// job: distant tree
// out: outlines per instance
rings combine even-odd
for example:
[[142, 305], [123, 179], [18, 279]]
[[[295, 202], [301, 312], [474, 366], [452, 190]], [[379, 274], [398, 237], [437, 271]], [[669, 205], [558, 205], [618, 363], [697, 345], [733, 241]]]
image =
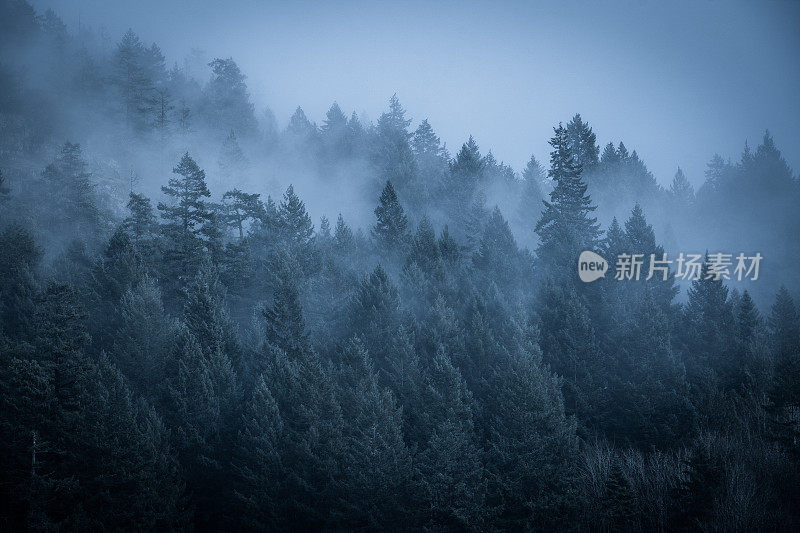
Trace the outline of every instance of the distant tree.
[[728, 289], [721, 278], [717, 279], [711, 273], [707, 255], [699, 279], [693, 281], [688, 293], [688, 302], [685, 308], [682, 335], [687, 373], [694, 391], [700, 395], [698, 402], [706, 401], [708, 397], [720, 384], [720, 379], [724, 383], [732, 370], [731, 351], [733, 336], [734, 319], [732, 306], [728, 298]]
[[384, 250], [390, 253], [401, 253], [407, 245], [408, 237], [408, 222], [391, 182], [387, 181], [379, 199], [379, 204], [374, 211], [377, 218], [377, 223], [372, 229], [372, 234], [379, 246]]
[[691, 207], [694, 202], [694, 190], [691, 184], [686, 177], [682, 169], [679, 166], [670, 186], [669, 193], [672, 200], [676, 205], [678, 207], [685, 209]]
[[551, 155], [551, 168], [548, 174], [555, 184], [554, 188], [550, 194], [550, 201], [544, 201], [545, 209], [535, 228], [540, 237], [540, 244], [537, 250], [537, 255], [545, 268], [550, 268], [549, 274], [554, 276], [559, 269], [565, 269], [575, 261], [582, 250], [597, 249], [600, 231], [595, 219], [589, 215], [596, 209], [586, 192], [587, 187], [581, 178], [582, 166], [574, 160], [565, 128], [559, 124], [550, 143], [553, 148]]
[[389, 370], [392, 361], [384, 360], [392, 352], [388, 347], [393, 334], [398, 330], [402, 322], [402, 316], [398, 289], [391, 281], [383, 268], [379, 264], [373, 272], [363, 279], [353, 295], [349, 310], [349, 331], [351, 335], [357, 335], [361, 338], [369, 352], [375, 357], [376, 369], [380, 374]]
[[793, 300], [785, 287], [781, 287], [777, 295], [769, 317], [768, 324], [772, 340], [775, 370], [775, 378], [770, 395], [771, 401], [780, 408], [800, 406], [800, 320]]
[[123, 225], [133, 242], [138, 245], [144, 245], [154, 238], [157, 230], [157, 221], [149, 198], [131, 191], [127, 205], [130, 215], [123, 220]]
[[437, 245], [435, 231], [428, 218], [425, 215], [420, 222], [416, 232], [411, 240], [411, 245], [407, 263], [415, 263], [424, 271], [429, 272], [438, 265], [440, 258], [440, 251]]
[[582, 120], [580, 114], [576, 114], [566, 126], [567, 141], [576, 163], [580, 165], [585, 172], [591, 171], [599, 162], [599, 147], [596, 143], [596, 137], [590, 126]]
[[328, 162], [334, 162], [338, 160], [352, 155], [353, 143], [348, 125], [348, 118], [335, 101], [327, 111], [325, 120], [320, 128], [322, 141], [325, 153], [325, 157]]
[[538, 160], [532, 155], [525, 168], [522, 173], [523, 180], [522, 191], [519, 201], [519, 205], [518, 209], [520, 218], [526, 226], [534, 226], [542, 209], [542, 203], [544, 196], [541, 189], [545, 179], [545, 172]]
[[307, 212], [304, 204], [296, 194], [292, 186], [290, 185], [284, 195], [283, 200], [279, 207], [278, 212], [282, 228], [286, 238], [291, 245], [303, 248], [309, 245], [313, 238], [314, 227], [310, 217]]
[[116, 69], [115, 80], [122, 94], [122, 98], [126, 120], [130, 126], [140, 131], [146, 130], [150, 125], [150, 117], [154, 109], [155, 84], [152, 76], [153, 72], [148, 63], [148, 51], [137, 35], [130, 28], [117, 45], [115, 56]]
[[502, 217], [499, 208], [495, 208], [487, 222], [477, 250], [473, 257], [473, 263], [480, 270], [486, 274], [488, 278], [500, 285], [506, 287], [519, 281], [522, 275], [524, 266], [512, 233], [507, 221]]
[[347, 495], [343, 490], [342, 460], [345, 450], [343, 414], [336, 395], [337, 389], [335, 380], [316, 353], [308, 350], [294, 357], [274, 348], [267, 348], [268, 372], [265, 376], [277, 404], [283, 423], [283, 430], [280, 447], [281, 465], [278, 518], [278, 524], [293, 524], [302, 529], [316, 529], [342, 522], [342, 501]]
[[230, 132], [223, 142], [218, 159], [218, 163], [223, 186], [225, 186], [242, 181], [243, 177], [242, 175], [248, 164], [247, 160], [239, 145], [236, 134], [234, 130], [230, 130]]
[[266, 340], [270, 345], [283, 351], [290, 356], [296, 357], [308, 349], [307, 332], [297, 289], [289, 276], [283, 276], [276, 287], [273, 302], [269, 307], [265, 307], [262, 312], [266, 322]]
[[159, 388], [166, 376], [166, 365], [176, 331], [175, 324], [166, 315], [162, 302], [161, 293], [156, 283], [152, 278], [146, 277], [137, 285], [127, 289], [119, 303], [119, 327], [113, 334], [109, 356], [111, 360], [127, 378], [134, 392], [155, 401]]
[[166, 417], [174, 431], [174, 440], [193, 503], [197, 509], [194, 516], [196, 527], [213, 527], [221, 518], [219, 493], [232, 494], [231, 480], [224, 467], [230, 459], [230, 444], [233, 440], [233, 418], [237, 395], [236, 375], [228, 357], [218, 346], [200, 344], [188, 327], [181, 326], [172, 341], [173, 350], [168, 359], [167, 368], [168, 377], [165, 402]]
[[223, 217], [226, 224], [238, 232], [238, 236], [240, 240], [244, 238], [244, 225], [249, 220], [256, 221], [261, 215], [264, 208], [259, 199], [260, 194], [248, 194], [235, 188], [226, 192], [223, 196], [223, 205], [225, 206]]
[[201, 260], [204, 246], [212, 215], [203, 198], [211, 196], [205, 181], [205, 173], [186, 152], [180, 162], [172, 171], [177, 177], [170, 178], [168, 185], [162, 187], [163, 193], [172, 199], [171, 205], [159, 201], [158, 208], [164, 221], [162, 231], [170, 244], [164, 255], [174, 281], [187, 281], [197, 268]]
[[610, 472], [606, 480], [605, 494], [602, 501], [606, 526], [609, 530], [620, 531], [634, 530], [636, 526], [637, 510], [635, 489], [623, 470], [621, 463], [623, 459], [612, 457]]
[[341, 214], [338, 215], [334, 235], [334, 239], [337, 250], [341, 253], [347, 253], [351, 251], [354, 244], [354, 238], [352, 230], [345, 222]]
[[42, 256], [42, 250], [38, 248], [30, 232], [20, 225], [11, 225], [0, 231], [0, 248], [3, 252], [0, 256], [0, 317], [1, 321], [0, 334], [8, 337], [12, 340], [22, 338], [31, 333], [37, 290], [36, 271]]
[[257, 127], [253, 104], [251, 103], [244, 76], [235, 62], [230, 58], [226, 59], [216, 58], [208, 64], [212, 71], [212, 77], [204, 89], [204, 99], [202, 110], [211, 127], [218, 131], [228, 131], [235, 130], [245, 137], [250, 137], [256, 133]]
[[411, 135], [408, 131], [408, 127], [411, 121], [405, 117], [405, 112], [396, 95], [392, 95], [389, 110], [379, 117], [376, 128], [377, 137], [373, 155], [373, 160], [377, 168], [381, 182], [385, 181], [394, 183], [402, 193], [416, 205], [422, 194], [418, 181], [418, 168], [410, 143]]
[[6, 185], [6, 181], [4, 176], [2, 170], [0, 170], [0, 205], [7, 200], [9, 196], [10, 190]]
[[54, 219], [55, 227], [66, 225], [82, 232], [89, 233], [96, 229], [100, 221], [100, 211], [98, 207], [91, 175], [87, 169], [87, 165], [79, 145], [66, 142], [52, 163], [47, 166], [42, 173], [43, 178], [49, 186], [59, 191], [56, 209], [48, 212], [46, 216]]

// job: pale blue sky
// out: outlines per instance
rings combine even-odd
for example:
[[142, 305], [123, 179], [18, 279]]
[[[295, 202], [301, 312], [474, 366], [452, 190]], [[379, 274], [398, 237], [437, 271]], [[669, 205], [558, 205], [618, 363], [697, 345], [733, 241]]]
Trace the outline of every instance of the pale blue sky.
[[416, 124], [426, 117], [453, 152], [471, 133], [481, 145], [519, 171], [532, 153], [546, 162], [551, 127], [578, 112], [593, 125], [600, 144], [621, 140], [637, 151], [662, 183], [668, 183], [679, 164], [695, 184], [702, 182], [705, 165], [714, 152], [737, 159], [746, 139], [754, 147], [768, 127], [796, 173], [800, 166], [800, 1], [692, 2], [638, 1], [562, 2], [296, 2], [281, 4], [252, 0], [213, 2], [181, 0], [139, 0], [130, 3], [101, 0], [32, 0], [37, 9], [53, 7], [73, 29], [79, 20], [94, 27], [104, 26], [116, 41], [130, 26], [147, 42], [157, 41], [172, 63], [197, 46], [211, 56], [232, 56], [245, 71], [257, 109], [270, 106], [283, 125], [298, 104], [319, 124], [333, 99], [347, 112], [354, 110], [375, 120], [395, 91]]

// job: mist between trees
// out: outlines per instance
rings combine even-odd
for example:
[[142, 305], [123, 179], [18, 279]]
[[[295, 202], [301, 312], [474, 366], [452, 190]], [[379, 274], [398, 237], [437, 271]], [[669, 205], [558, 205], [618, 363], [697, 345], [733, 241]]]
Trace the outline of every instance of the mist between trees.
[[[795, 530], [799, 522], [800, 325], [796, 307], [800, 189], [770, 134], [733, 163], [715, 155], [697, 192], [679, 167], [668, 189], [660, 186], [636, 152], [621, 142], [600, 148], [591, 127], [579, 114], [552, 128], [549, 161], [532, 160], [518, 173], [471, 138], [451, 154], [426, 119], [413, 124], [396, 95], [374, 124], [332, 105], [319, 127], [298, 108], [285, 128], [279, 128], [270, 112], [255, 113], [244, 75], [230, 57], [169, 66], [156, 44], [147, 46], [131, 31], [116, 39], [84, 28], [72, 35], [54, 12], [36, 14], [25, 1], [3, 1], [0, 19], [0, 443], [0, 526], [9, 529], [356, 529]], [[582, 250], [595, 250], [608, 259], [622, 253], [661, 254], [679, 249], [762, 253], [760, 280], [745, 285], [702, 277], [679, 290], [674, 278], [616, 282], [611, 275], [587, 285], [577, 279], [576, 260]]]

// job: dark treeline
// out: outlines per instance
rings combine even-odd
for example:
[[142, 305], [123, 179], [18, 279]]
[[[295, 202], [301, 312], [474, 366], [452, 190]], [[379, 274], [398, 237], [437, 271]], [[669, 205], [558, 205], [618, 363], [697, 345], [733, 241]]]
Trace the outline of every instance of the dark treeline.
[[[553, 129], [549, 163], [532, 158], [520, 176], [470, 140], [451, 156], [426, 119], [415, 130], [396, 96], [376, 123], [363, 123], [334, 104], [319, 128], [298, 109], [282, 132], [268, 113], [258, 120], [242, 74], [232, 59], [210, 60], [208, 82], [196, 82], [191, 61], [167, 70], [164, 55], [129, 31], [116, 43], [85, 28], [73, 35], [53, 12], [38, 15], [22, 0], [4, 0], [0, 22], [0, 528], [14, 530], [244, 529], [621, 530], [795, 530], [800, 524], [800, 320], [794, 301], [800, 186], [769, 135], [735, 164], [715, 156], [697, 194], [680, 169], [666, 191], [623, 142], [600, 149], [592, 129], [579, 115]], [[575, 262], [580, 252], [659, 254], [676, 249], [763, 252], [762, 277], [746, 289], [703, 274], [681, 296], [676, 280], [579, 282]], [[345, 196], [318, 202], [330, 214], [315, 224], [293, 182], [318, 198], [339, 189]]]

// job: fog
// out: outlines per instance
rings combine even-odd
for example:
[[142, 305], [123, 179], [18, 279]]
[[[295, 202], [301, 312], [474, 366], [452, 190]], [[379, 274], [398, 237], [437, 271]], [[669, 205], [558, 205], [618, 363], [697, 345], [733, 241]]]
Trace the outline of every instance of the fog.
[[[0, 529], [23, 530], [621, 530], [798, 530], [800, 409], [800, 238], [800, 98], [800, 5], [795, 2], [569, 2], [565, 3], [397, 2], [257, 2], [0, 0], [0, 458]], [[698, 270], [683, 268], [690, 254]]]
[[73, 30], [78, 23], [107, 30], [114, 41], [132, 26], [146, 43], [158, 42], [171, 64], [199, 48], [209, 57], [233, 57], [248, 76], [248, 85], [258, 110], [270, 106], [283, 126], [299, 104], [312, 120], [320, 122], [332, 101], [375, 120], [384, 110], [387, 97], [396, 92], [416, 123], [427, 117], [450, 148], [459, 147], [470, 134], [517, 170], [523, 168], [531, 153], [545, 161], [550, 150], [546, 143], [551, 126], [579, 111], [594, 126], [600, 144], [630, 140], [663, 186], [668, 185], [678, 165], [696, 187], [702, 183], [706, 163], [714, 153], [736, 159], [745, 141], [754, 146], [769, 127], [792, 168], [800, 168], [800, 136], [791, 119], [800, 115], [800, 66], [796, 60], [800, 47], [800, 7], [794, 2], [771, 2], [767, 10], [755, 2], [568, 2], [560, 4], [506, 1], [502, 10], [482, 2], [404, 2], [400, 4], [294, 2], [282, 5], [255, 1], [217, 2], [144, 1], [131, 4], [80, 0], [39, 0], [32, 3], [41, 10], [53, 7]]

